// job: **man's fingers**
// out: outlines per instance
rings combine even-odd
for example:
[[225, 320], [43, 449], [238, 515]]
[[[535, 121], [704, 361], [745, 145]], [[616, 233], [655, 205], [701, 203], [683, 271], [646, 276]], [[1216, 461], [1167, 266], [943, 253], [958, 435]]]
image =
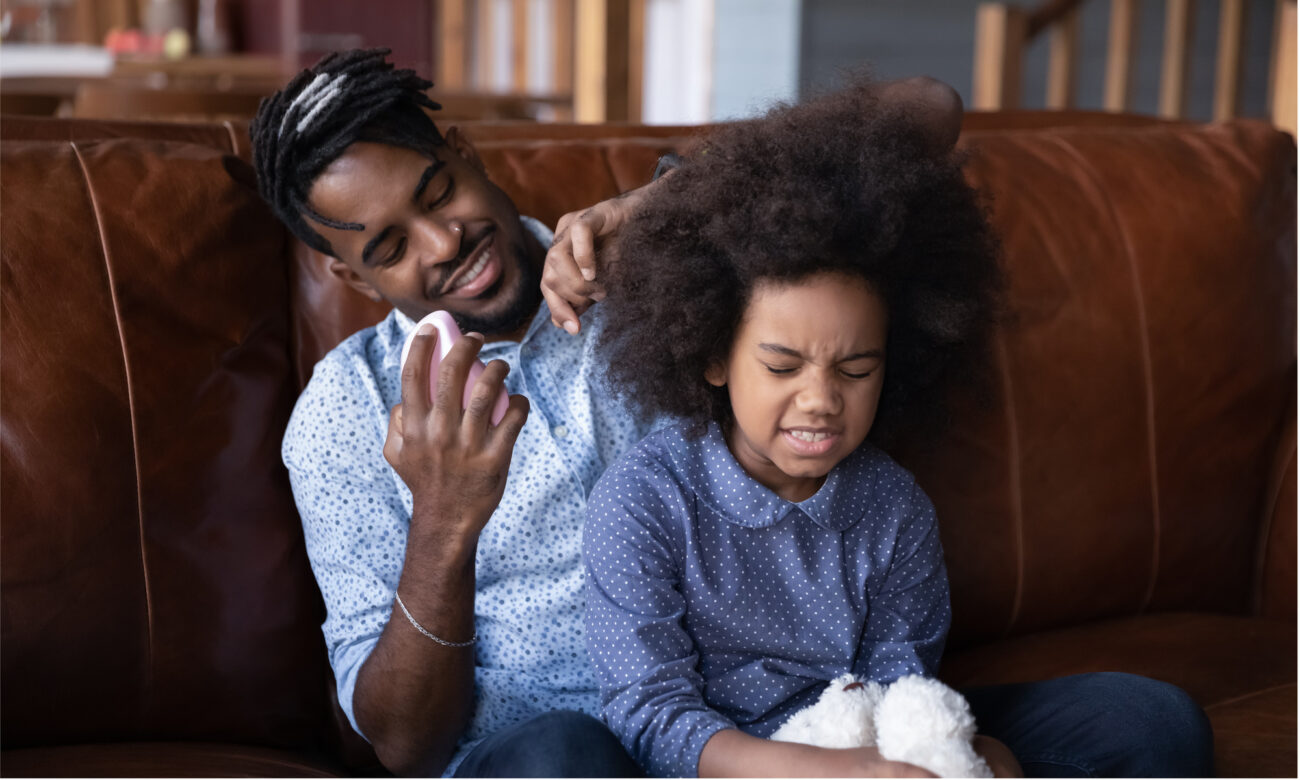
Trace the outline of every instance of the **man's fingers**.
[[503, 448], [507, 452], [512, 452], [515, 443], [527, 419], [530, 409], [529, 399], [521, 395], [510, 395], [509, 400], [508, 410], [491, 435], [495, 437], [496, 445]]
[[400, 402], [391, 409], [387, 433], [383, 447], [383, 453], [386, 460], [395, 467], [399, 464], [400, 456], [403, 442], [402, 429], [402, 406]]
[[582, 212], [569, 212], [560, 217], [556, 225], [552, 246], [558, 245], [566, 240], [568, 228], [571, 224]]
[[466, 441], [472, 445], [477, 445], [485, 439], [489, 426], [491, 415], [498, 397], [504, 386], [504, 380], [509, 371], [509, 366], [503, 360], [492, 360], [475, 382], [470, 400], [466, 407], [462, 422], [462, 432]]
[[584, 280], [591, 281], [596, 278], [596, 264], [594, 244], [595, 235], [604, 221], [598, 210], [593, 209], [585, 213], [582, 218], [575, 222], [569, 229], [569, 237], [572, 250], [572, 256]]
[[460, 424], [465, 385], [469, 371], [483, 343], [481, 334], [467, 333], [453, 345], [440, 364], [437, 389], [433, 402], [434, 418], [439, 429], [445, 432], [455, 431]]
[[420, 328], [413, 340], [401, 373], [401, 406], [411, 411], [412, 417], [421, 417], [428, 412], [432, 400], [429, 391], [430, 381], [430, 366], [437, 340], [437, 333], [433, 326], [426, 324]]
[[576, 335], [580, 330], [579, 316], [582, 311], [575, 311], [574, 307], [554, 288], [544, 285], [541, 290], [550, 312], [552, 323], [557, 327], [561, 327], [571, 334]]

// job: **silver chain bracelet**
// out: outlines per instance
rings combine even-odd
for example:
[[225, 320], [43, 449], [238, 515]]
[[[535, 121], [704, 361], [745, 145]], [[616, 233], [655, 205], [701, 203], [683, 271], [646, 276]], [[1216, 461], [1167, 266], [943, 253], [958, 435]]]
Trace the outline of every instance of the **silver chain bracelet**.
[[401, 599], [399, 594], [395, 591], [395, 596], [397, 603], [408, 620], [415, 629], [425, 636], [437, 643], [447, 647], [458, 648], [468, 647], [474, 645], [477, 640], [477, 631], [467, 642], [452, 642], [439, 638], [427, 630], [416, 621]]

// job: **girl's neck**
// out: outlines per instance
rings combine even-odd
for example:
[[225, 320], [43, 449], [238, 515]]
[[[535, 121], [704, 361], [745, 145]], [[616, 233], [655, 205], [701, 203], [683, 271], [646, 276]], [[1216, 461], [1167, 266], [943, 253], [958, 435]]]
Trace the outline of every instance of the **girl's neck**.
[[724, 440], [732, 455], [745, 473], [783, 499], [791, 502], [798, 503], [812, 497], [825, 482], [826, 475], [814, 477], [798, 477], [787, 474], [751, 445], [741, 429], [734, 421], [721, 426]]

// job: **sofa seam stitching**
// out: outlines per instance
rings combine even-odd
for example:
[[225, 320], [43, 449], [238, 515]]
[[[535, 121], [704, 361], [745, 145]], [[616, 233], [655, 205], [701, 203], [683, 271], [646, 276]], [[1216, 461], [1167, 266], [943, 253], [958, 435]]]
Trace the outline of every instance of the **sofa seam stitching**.
[[134, 388], [131, 376], [130, 363], [108, 243], [104, 230], [104, 220], [85, 160], [76, 141], [70, 141], [69, 145], [81, 169], [95, 218], [114, 316], [121, 345], [127, 400], [131, 426], [133, 463], [136, 479], [136, 495], [141, 564], [146, 608], [147, 661], [145, 665], [147, 699], [152, 696], [154, 656], [154, 613], [144, 526], [143, 497], [139, 451], [139, 437]]
[[1212, 709], [1230, 705], [1256, 697], [1287, 688], [1292, 688], [1296, 687], [1296, 682], [1287, 682], [1254, 691], [1209, 704], [1204, 706], [1203, 710], [1208, 713]]
[[1264, 606], [1265, 573], [1272, 529], [1276, 518], [1277, 507], [1287, 476], [1293, 468], [1296, 461], [1297, 451], [1297, 443], [1293, 435], [1291, 445], [1284, 466], [1274, 475], [1270, 475], [1271, 487], [1271, 495], [1266, 506], [1261, 531], [1256, 543], [1252, 579], [1251, 609], [1254, 615], [1261, 615]]
[[1016, 569], [1016, 581], [1009, 621], [1003, 635], [1010, 635], [1019, 618], [1023, 603], [1025, 572], [1023, 502], [1023, 492], [1020, 457], [1019, 426], [1015, 409], [1013, 381], [1010, 369], [1010, 362], [1004, 338], [999, 337], [996, 343], [997, 354], [1004, 386], [1007, 423], [1009, 474], [1008, 485], [1011, 501], [1011, 514], [1014, 534]]
[[[1159, 575], [1162, 532], [1155, 416], [1154, 375], [1144, 288], [1136, 261], [1131, 238], [1110, 199], [1103, 197], [1098, 199], [1115, 225], [1124, 245], [1124, 256], [1130, 273], [1140, 336], [1148, 446], [1147, 450], [1152, 508], [1152, 543], [1151, 568], [1146, 588], [1138, 610], [1139, 614], [1146, 613], [1153, 598]], [[1088, 183], [1094, 191], [1105, 192], [1095, 168], [1070, 144], [1058, 138], [1053, 141], [1073, 158], [1087, 177]]]

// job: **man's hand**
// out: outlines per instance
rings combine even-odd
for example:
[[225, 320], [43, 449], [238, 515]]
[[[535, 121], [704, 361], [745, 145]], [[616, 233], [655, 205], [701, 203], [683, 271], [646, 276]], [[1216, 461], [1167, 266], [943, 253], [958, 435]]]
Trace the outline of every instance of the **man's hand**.
[[430, 361], [438, 338], [432, 326], [424, 326], [414, 338], [402, 375], [402, 402], [392, 410], [383, 454], [412, 492], [415, 505], [436, 508], [436, 513], [419, 513], [437, 518], [443, 530], [476, 536], [501, 501], [515, 442], [526, 420], [530, 406], [523, 396], [510, 396], [508, 411], [496, 427], [490, 425], [491, 411], [509, 369], [505, 362], [494, 359], [477, 379], [468, 407], [461, 409], [467, 375], [484, 341], [478, 334], [469, 334], [456, 342], [440, 365], [436, 397], [429, 398]]
[[556, 226], [555, 239], [547, 254], [542, 275], [541, 290], [550, 310], [552, 323], [572, 334], [580, 333], [579, 317], [589, 306], [605, 297], [601, 277], [615, 260], [611, 241], [656, 182], [652, 182], [640, 188], [601, 202], [587, 209], [568, 213], [561, 217]]

